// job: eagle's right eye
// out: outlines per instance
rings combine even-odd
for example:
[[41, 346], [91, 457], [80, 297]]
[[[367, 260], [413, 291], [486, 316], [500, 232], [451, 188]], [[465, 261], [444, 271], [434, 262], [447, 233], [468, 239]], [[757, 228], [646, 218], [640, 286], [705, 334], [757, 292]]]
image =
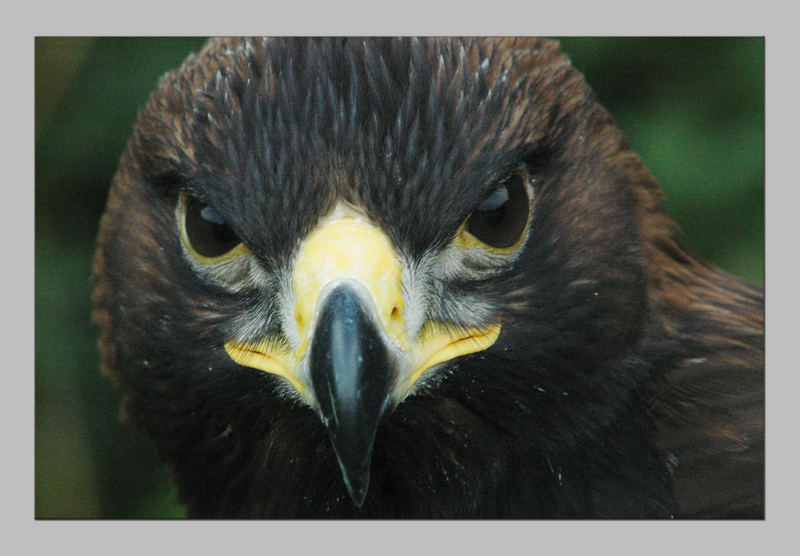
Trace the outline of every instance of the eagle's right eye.
[[182, 234], [184, 244], [192, 255], [200, 261], [208, 263], [219, 262], [226, 259], [240, 251], [239, 247], [243, 247], [241, 241], [234, 231], [214, 208], [197, 198], [184, 193], [181, 198]]

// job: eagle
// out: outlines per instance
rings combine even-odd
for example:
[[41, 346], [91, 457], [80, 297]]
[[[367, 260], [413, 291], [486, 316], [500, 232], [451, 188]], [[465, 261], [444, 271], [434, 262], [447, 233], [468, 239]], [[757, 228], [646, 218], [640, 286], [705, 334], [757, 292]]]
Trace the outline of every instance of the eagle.
[[112, 183], [99, 230], [93, 275], [102, 367], [122, 392], [124, 415], [153, 440], [190, 518], [764, 518], [764, 365], [763, 292], [698, 259], [679, 244], [659, 187], [579, 73], [553, 40], [526, 38], [305, 38], [215, 38], [161, 79], [141, 111]]

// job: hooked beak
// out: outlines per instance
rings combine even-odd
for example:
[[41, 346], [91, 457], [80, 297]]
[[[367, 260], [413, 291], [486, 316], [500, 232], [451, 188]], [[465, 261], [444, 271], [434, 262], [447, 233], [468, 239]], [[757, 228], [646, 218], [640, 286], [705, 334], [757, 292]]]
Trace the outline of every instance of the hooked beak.
[[295, 339], [290, 349], [278, 347], [285, 344], [266, 337], [255, 341], [231, 340], [224, 345], [227, 353], [237, 363], [282, 376], [290, 382], [308, 404], [316, 410], [328, 432], [348, 491], [355, 504], [360, 507], [367, 495], [374, 441], [381, 420], [410, 393], [425, 371], [453, 358], [486, 349], [496, 341], [500, 331], [499, 323], [484, 329], [462, 329], [430, 321], [411, 337], [406, 325], [400, 261], [389, 239], [376, 227], [351, 211], [338, 207], [301, 244], [293, 272], [294, 317]]
[[388, 409], [395, 374], [389, 351], [356, 289], [349, 284], [337, 286], [325, 299], [317, 324], [309, 356], [309, 367], [311, 383], [323, 422], [327, 429], [342, 472], [345, 484], [355, 504], [360, 507], [367, 493], [373, 444], [379, 422]]

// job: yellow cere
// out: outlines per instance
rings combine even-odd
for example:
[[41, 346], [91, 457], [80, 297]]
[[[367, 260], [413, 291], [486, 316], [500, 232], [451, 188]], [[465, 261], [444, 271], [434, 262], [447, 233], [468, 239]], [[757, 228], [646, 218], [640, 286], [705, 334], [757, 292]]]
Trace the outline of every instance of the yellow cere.
[[319, 296], [330, 283], [343, 279], [351, 279], [361, 284], [369, 293], [375, 305], [379, 322], [396, 347], [404, 351], [408, 349], [408, 345], [403, 316], [402, 275], [400, 263], [388, 238], [377, 228], [358, 215], [345, 213], [332, 217], [311, 233], [301, 246], [294, 272], [295, 317], [302, 342], [298, 349], [298, 356], [302, 358], [307, 347], [308, 334], [307, 327], [311, 325]]
[[406, 328], [402, 290], [402, 268], [395, 250], [387, 236], [364, 217], [340, 204], [301, 244], [293, 271], [294, 315], [297, 325], [298, 343], [292, 351], [268, 339], [251, 344], [232, 341], [225, 344], [226, 353], [237, 363], [281, 376], [289, 380], [301, 395], [314, 405], [313, 394], [303, 375], [302, 364], [307, 354], [320, 296], [331, 283], [341, 280], [352, 280], [365, 288], [371, 298], [377, 321], [396, 353], [401, 354], [393, 398], [398, 401], [406, 397], [424, 372], [441, 363], [459, 356], [484, 350], [495, 342], [500, 332], [500, 325], [496, 324], [485, 329], [461, 329], [430, 321], [414, 341], [409, 339]]

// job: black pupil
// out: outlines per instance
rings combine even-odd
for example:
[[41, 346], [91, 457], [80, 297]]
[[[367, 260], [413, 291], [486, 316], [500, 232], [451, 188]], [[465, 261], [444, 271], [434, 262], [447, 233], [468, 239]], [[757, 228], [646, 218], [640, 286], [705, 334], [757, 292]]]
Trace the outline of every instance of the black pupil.
[[468, 219], [466, 227], [468, 232], [487, 245], [498, 248], [505, 248], [513, 246], [520, 238], [526, 227], [529, 213], [529, 201], [524, 179], [519, 173], [515, 173], [507, 180], [490, 194], [477, 208]]
[[187, 201], [185, 222], [186, 234], [193, 249], [200, 255], [206, 257], [218, 257], [227, 253], [239, 244], [240, 240], [232, 229], [216, 210], [194, 197], [189, 197]]

